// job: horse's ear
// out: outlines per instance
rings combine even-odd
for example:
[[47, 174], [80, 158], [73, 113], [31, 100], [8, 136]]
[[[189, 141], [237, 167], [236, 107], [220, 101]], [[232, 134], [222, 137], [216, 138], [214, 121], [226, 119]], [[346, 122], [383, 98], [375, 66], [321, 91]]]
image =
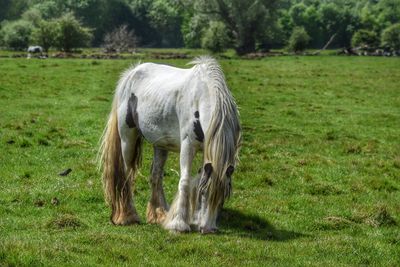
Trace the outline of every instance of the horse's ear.
[[213, 170], [212, 164], [210, 163], [206, 163], [204, 166], [204, 171], [208, 178], [209, 177], [210, 177]]
[[229, 177], [231, 177], [234, 171], [234, 167], [231, 165], [227, 168], [226, 173], [226, 175]]

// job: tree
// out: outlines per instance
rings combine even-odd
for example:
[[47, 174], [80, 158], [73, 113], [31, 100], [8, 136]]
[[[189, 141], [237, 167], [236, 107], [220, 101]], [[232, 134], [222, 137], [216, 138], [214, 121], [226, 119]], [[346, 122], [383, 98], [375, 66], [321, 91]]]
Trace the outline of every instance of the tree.
[[216, 21], [212, 21], [209, 26], [203, 37], [202, 42], [202, 47], [211, 51], [215, 53], [218, 52], [223, 52], [229, 44], [229, 37], [227, 34], [227, 30], [225, 25], [221, 22]]
[[55, 46], [56, 44], [57, 31], [58, 27], [57, 22], [53, 21], [45, 21], [43, 20], [39, 22], [37, 27], [33, 30], [32, 35], [32, 40], [43, 48], [45, 52], [48, 52], [49, 48]]
[[351, 43], [351, 38], [353, 34], [359, 27], [359, 16], [351, 6], [347, 4], [346, 0], [338, 0], [327, 3], [325, 2], [321, 4], [318, 10], [321, 23], [321, 30], [323, 43], [327, 42], [334, 34], [336, 36], [334, 42], [333, 40], [333, 45], [345, 47], [349, 46]]
[[339, 9], [336, 5], [332, 3], [327, 3], [329, 4], [323, 4], [321, 5], [319, 10], [321, 21], [322, 26], [325, 33], [325, 39], [327, 39], [334, 34], [338, 32], [341, 26], [341, 24], [340, 26], [342, 20], [341, 13]]
[[82, 26], [78, 20], [74, 17], [72, 13], [69, 13], [56, 20], [57, 25], [55, 41], [55, 44], [57, 48], [66, 52], [70, 52], [74, 48], [85, 47], [89, 45], [92, 38], [92, 35], [89, 29]]
[[307, 8], [304, 15], [305, 21], [304, 27], [306, 31], [310, 36], [310, 43], [312, 47], [319, 47], [323, 44], [320, 19], [318, 11], [313, 5], [311, 5], [307, 7]]
[[195, 2], [195, 10], [201, 14], [207, 15], [210, 19], [222, 22], [225, 24], [235, 44], [235, 49], [238, 54], [245, 54], [256, 50], [256, 43], [263, 41], [264, 34], [270, 26], [277, 21], [276, 15], [279, 5], [279, 0], [250, 0], [246, 1], [238, 0], [200, 0]]
[[288, 49], [290, 51], [292, 51], [296, 53], [301, 52], [305, 50], [310, 40], [310, 38], [306, 31], [305, 31], [304, 27], [295, 27], [289, 40]]
[[279, 19], [278, 18], [278, 23], [284, 35], [285, 41], [284, 39], [284, 44], [286, 44], [288, 40], [289, 39], [294, 26], [290, 14], [287, 10], [280, 10]]
[[361, 9], [360, 18], [360, 23], [363, 29], [375, 30], [375, 31], [379, 30], [379, 26], [380, 26], [378, 22], [378, 18], [375, 13], [373, 9], [369, 3], [368, 3]]
[[16, 21], [8, 22], [2, 27], [0, 37], [2, 35], [3, 43], [6, 47], [11, 48], [17, 50], [24, 50], [28, 47], [30, 39], [31, 34], [33, 27], [30, 22], [22, 20], [18, 20]]
[[201, 41], [204, 33], [209, 24], [209, 21], [207, 17], [203, 15], [193, 15], [190, 17], [185, 19], [185, 21], [182, 25], [181, 29], [185, 46], [189, 48], [200, 48], [201, 46]]
[[176, 47], [182, 45], [183, 41], [182, 39], [182, 35], [180, 31], [180, 26], [182, 18], [180, 17], [178, 7], [174, 3], [174, 1], [164, 0], [155, 0], [151, 2], [149, 11], [147, 15], [148, 18], [152, 27], [161, 33], [161, 46]]
[[32, 8], [23, 13], [22, 16], [21, 16], [23, 20], [33, 23], [31, 24], [36, 27], [42, 20], [42, 16], [40, 11], [38, 9]]
[[183, 7], [180, 0], [130, 0], [130, 5], [134, 15], [138, 21], [134, 27], [136, 33], [141, 39], [143, 44], [152, 46], [173, 47], [178, 47], [183, 45], [183, 39], [181, 29], [182, 22], [184, 18], [189, 13]]
[[398, 23], [400, 22], [400, 0], [382, 0], [378, 1], [375, 7], [374, 6], [375, 12], [378, 18], [378, 22], [379, 22], [383, 29], [393, 24]]
[[305, 14], [306, 16], [306, 12], [307, 6], [302, 2], [292, 5], [289, 11], [289, 14], [291, 18], [294, 25], [300, 26], [304, 26], [307, 24]]
[[21, 15], [27, 8], [28, 4], [28, 0], [0, 0], [0, 22], [4, 20], [14, 20], [19, 19]]
[[400, 51], [400, 23], [397, 23], [387, 28], [382, 32], [382, 36], [381, 40], [382, 46], [386, 47], [392, 49], [390, 50]]
[[316, 47], [321, 46], [323, 41], [321, 37], [321, 26], [320, 15], [318, 12], [317, 8], [313, 5], [306, 6], [303, 1], [299, 3], [294, 5], [290, 8], [289, 13], [292, 23], [295, 26], [304, 27], [306, 31], [310, 36], [311, 46]]

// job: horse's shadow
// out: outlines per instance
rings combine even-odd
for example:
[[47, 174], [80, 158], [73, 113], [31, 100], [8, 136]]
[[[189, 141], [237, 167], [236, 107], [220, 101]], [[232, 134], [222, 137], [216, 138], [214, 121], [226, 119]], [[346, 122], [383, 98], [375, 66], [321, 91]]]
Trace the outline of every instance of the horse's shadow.
[[229, 232], [233, 232], [237, 235], [244, 237], [259, 239], [264, 240], [281, 241], [285, 241], [305, 236], [306, 235], [297, 232], [277, 229], [274, 226], [264, 219], [257, 215], [250, 215], [242, 213], [242, 212], [227, 208], [224, 208], [220, 214], [218, 221], [221, 229], [225, 229], [228, 231], [224, 232], [229, 235]]

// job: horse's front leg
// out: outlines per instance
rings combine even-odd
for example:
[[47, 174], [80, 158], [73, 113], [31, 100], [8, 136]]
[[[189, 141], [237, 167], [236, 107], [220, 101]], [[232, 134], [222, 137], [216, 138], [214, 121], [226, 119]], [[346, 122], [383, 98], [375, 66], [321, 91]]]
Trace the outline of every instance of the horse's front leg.
[[190, 231], [189, 221], [190, 191], [190, 175], [192, 162], [195, 155], [195, 149], [191, 142], [190, 142], [189, 138], [185, 138], [181, 143], [180, 160], [180, 178], [177, 196], [175, 198], [164, 222], [164, 228], [173, 231], [181, 232], [185, 232]]

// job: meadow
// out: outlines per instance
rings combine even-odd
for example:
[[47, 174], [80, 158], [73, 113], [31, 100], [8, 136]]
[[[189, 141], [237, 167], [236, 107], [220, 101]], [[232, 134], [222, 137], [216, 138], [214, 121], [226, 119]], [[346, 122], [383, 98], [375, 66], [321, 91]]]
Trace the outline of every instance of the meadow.
[[[202, 235], [198, 233], [172, 234], [159, 227], [145, 223], [145, 211], [150, 192], [148, 179], [152, 153], [151, 145], [145, 144], [143, 165], [135, 184], [136, 205], [143, 224], [124, 227], [113, 226], [109, 221], [110, 210], [104, 201], [100, 174], [96, 167], [98, 144], [110, 108], [115, 86], [121, 72], [137, 61], [131, 60], [54, 59], [0, 59], [0, 266], [134, 266], [138, 265], [247, 266], [322, 266], [370, 265], [379, 266], [400, 266], [400, 58], [388, 58], [321, 56], [305, 57], [288, 56], [265, 58], [261, 60], [227, 59], [219, 60], [240, 109], [243, 137], [240, 162], [233, 178], [233, 194], [219, 218], [220, 233], [213, 235]], [[170, 202], [177, 189], [179, 167], [176, 153], [169, 156], [164, 181], [167, 197]], [[188, 59], [157, 60], [143, 57], [142, 62], [153, 61], [187, 68]], [[71, 172], [64, 177], [58, 174], [70, 168]]]

